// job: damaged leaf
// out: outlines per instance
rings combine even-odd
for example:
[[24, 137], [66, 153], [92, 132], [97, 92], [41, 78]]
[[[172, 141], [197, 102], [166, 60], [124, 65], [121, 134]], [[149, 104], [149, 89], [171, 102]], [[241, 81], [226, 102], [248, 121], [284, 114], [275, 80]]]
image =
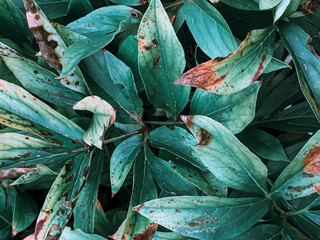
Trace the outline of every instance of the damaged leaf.
[[274, 49], [275, 33], [274, 29], [267, 28], [269, 29], [254, 30], [249, 33], [237, 50], [231, 53], [226, 57], [218, 57], [207, 62], [201, 64], [193, 68], [186, 73], [178, 80], [174, 83], [186, 86], [191, 86], [205, 90], [209, 92], [221, 95], [228, 95], [240, 91], [259, 79], [260, 75], [270, 62], [273, 54]]

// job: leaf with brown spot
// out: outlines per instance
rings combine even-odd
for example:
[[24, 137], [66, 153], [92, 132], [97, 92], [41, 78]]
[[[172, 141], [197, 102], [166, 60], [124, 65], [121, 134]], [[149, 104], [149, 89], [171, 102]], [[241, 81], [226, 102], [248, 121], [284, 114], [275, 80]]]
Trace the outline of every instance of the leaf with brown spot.
[[[33, 33], [36, 39], [40, 49], [42, 56], [49, 66], [55, 69], [60, 73], [62, 70], [62, 59], [67, 47], [64, 42], [51, 24], [49, 20], [42, 11], [34, 0], [23, 0], [26, 11], [27, 20], [30, 29]], [[77, 70], [73, 76], [69, 76], [59, 81], [68, 88], [72, 89], [75, 91], [80, 92], [84, 94], [89, 94], [90, 92], [80, 70]], [[82, 84], [75, 85], [75, 82], [78, 82]], [[69, 84], [66, 83], [69, 82]]]
[[[180, 196], [176, 197], [167, 197], [149, 201], [133, 208], [137, 212], [164, 227], [172, 231], [188, 237], [194, 237], [201, 240], [224, 239], [228, 239], [244, 232], [260, 220], [269, 209], [269, 204], [267, 200], [263, 198], [227, 198], [203, 196]], [[234, 224], [225, 224], [230, 222]], [[242, 219], [246, 219], [244, 222]]]
[[193, 116], [181, 116], [181, 118], [188, 127], [196, 139], [198, 144], [194, 146], [193, 156], [200, 162], [220, 181], [229, 187], [246, 192], [264, 193], [267, 192], [267, 187], [266, 183], [267, 177], [267, 169], [263, 162], [245, 146], [226, 128], [218, 122], [208, 117], [198, 115]]
[[112, 106], [101, 98], [97, 96], [88, 96], [75, 104], [73, 107], [74, 110], [84, 110], [88, 111], [93, 112], [94, 116], [93, 117], [93, 122], [91, 126], [87, 130], [83, 136], [83, 141], [90, 146], [94, 145], [95, 146], [101, 149], [104, 138], [105, 131], [115, 122], [116, 117], [116, 113]]
[[291, 163], [285, 168], [277, 179], [274, 185], [271, 190], [271, 195], [278, 197], [280, 196], [288, 200], [293, 199], [304, 197], [311, 194], [317, 190], [312, 185], [319, 185], [320, 179], [319, 163], [320, 145], [320, 131], [316, 132], [303, 147]]
[[187, 72], [178, 80], [174, 83], [186, 86], [191, 86], [205, 90], [209, 92], [221, 95], [228, 95], [240, 91], [259, 79], [260, 75], [267, 66], [271, 60], [273, 55], [275, 38], [275, 30], [271, 28], [259, 30], [254, 30], [249, 33], [246, 38], [241, 44], [237, 50], [231, 53], [226, 57], [218, 57], [216, 58], [201, 64], [193, 68]]

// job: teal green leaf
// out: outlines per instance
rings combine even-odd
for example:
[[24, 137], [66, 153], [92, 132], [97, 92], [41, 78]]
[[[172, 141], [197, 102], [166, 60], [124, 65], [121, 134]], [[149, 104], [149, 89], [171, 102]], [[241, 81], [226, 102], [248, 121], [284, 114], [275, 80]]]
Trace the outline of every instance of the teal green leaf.
[[220, 95], [228, 95], [239, 91], [247, 87], [258, 79], [271, 60], [274, 51], [275, 31], [272, 27], [266, 29], [252, 30], [247, 36], [236, 51], [232, 52], [226, 57], [218, 57], [201, 64], [191, 69], [182, 76], [175, 84], [180, 84], [186, 86], [191, 86], [205, 90]]
[[100, 182], [100, 178], [103, 167], [103, 161], [104, 155], [102, 151], [99, 151], [96, 156], [94, 156], [91, 162], [90, 167], [88, 174], [87, 181], [79, 195], [78, 199], [73, 212], [74, 218], [73, 225], [75, 229], [80, 229], [87, 233], [94, 233], [94, 228], [97, 199], [98, 193], [98, 189]]
[[282, 0], [278, 5], [275, 10], [274, 17], [274, 23], [278, 21], [279, 19], [290, 16], [292, 13], [296, 11], [300, 4], [300, 0]]
[[49, 129], [66, 137], [81, 142], [83, 138], [84, 131], [77, 125], [72, 122], [62, 115], [55, 111], [43, 102], [36, 98], [28, 92], [20, 87], [0, 79], [0, 109], [10, 112], [20, 117], [25, 118], [39, 125]]
[[137, 135], [129, 138], [120, 143], [114, 151], [111, 157], [110, 164], [110, 175], [112, 191], [113, 197], [118, 191], [121, 187], [126, 177], [137, 157], [141, 150], [143, 140], [141, 135]]
[[147, 217], [151, 220], [175, 232], [181, 233], [183, 235], [197, 238], [204, 240], [224, 239], [236, 236], [244, 232], [256, 223], [265, 215], [269, 208], [269, 204], [266, 199], [260, 198], [224, 198], [208, 196], [199, 197], [195, 196], [181, 196], [177, 197], [172, 197], [153, 200], [142, 204], [133, 208], [134, 210]]
[[59, 174], [53, 183], [48, 193], [37, 220], [35, 231], [35, 239], [55, 238], [59, 238], [63, 230], [70, 218], [75, 204], [78, 198], [80, 192], [85, 184], [87, 177], [93, 152], [90, 154], [82, 153], [66, 162]]
[[68, 7], [67, 14], [72, 16], [81, 17], [86, 16], [84, 15], [91, 13], [89, 12], [93, 11], [93, 8], [89, 0], [70, 0]]
[[246, 88], [238, 92], [234, 93], [230, 95], [219, 95], [208, 92], [198, 88], [193, 96], [191, 103], [190, 112], [191, 115], [202, 115], [207, 116], [216, 120], [229, 129], [232, 133], [236, 134], [240, 132], [254, 119], [255, 115], [255, 111], [258, 92], [260, 88], [260, 82], [255, 82]]
[[173, 170], [169, 163], [157, 157], [150, 151], [148, 151], [149, 160], [150, 164], [150, 169], [155, 180], [159, 186], [160, 188], [169, 193], [173, 193], [175, 195], [197, 195], [197, 191], [191, 183], [187, 181]]
[[186, 237], [180, 234], [172, 232], [161, 232], [157, 231], [154, 236], [153, 240], [192, 240], [195, 238]]
[[96, 234], [89, 234], [80, 230], [80, 229], [71, 230], [71, 228], [70, 227], [66, 227], [63, 231], [61, 237], [58, 239], [63, 240], [107, 240], [107, 239], [100, 236]]
[[271, 190], [271, 195], [278, 197], [282, 197], [286, 199], [294, 199], [303, 197], [311, 194], [316, 192], [313, 185], [319, 185], [320, 179], [320, 170], [317, 166], [319, 165], [320, 143], [320, 131], [319, 131], [313, 135], [300, 151], [291, 163], [285, 168], [277, 179], [273, 186]]
[[[26, 89], [49, 102], [53, 103], [57, 105], [65, 107], [66, 105], [71, 106], [77, 101], [79, 101], [83, 98], [81, 96], [70, 89], [66, 87], [57, 80], [57, 75], [41, 67], [35, 63], [23, 57], [17, 52], [4, 44], [0, 42], [0, 55], [8, 67], [14, 75]], [[10, 51], [10, 55], [5, 54], [8, 51]]]
[[266, 132], [262, 130], [254, 128], [249, 128], [247, 129], [241, 133], [240, 141], [243, 143], [250, 149], [259, 156], [266, 159], [274, 161], [285, 161], [290, 162], [280, 142], [277, 138]]
[[149, 101], [153, 104], [154, 108], [165, 109], [169, 118], [176, 118], [186, 105], [187, 105], [190, 88], [181, 86], [174, 85], [173, 82], [179, 79], [185, 67], [186, 62], [183, 49], [175, 33], [168, 16], [163, 7], [160, 0], [152, 0], [150, 3], [148, 8], [144, 15], [138, 30], [138, 61], [140, 74], [142, 78]]
[[196, 42], [204, 53], [211, 58], [221, 57], [225, 57], [231, 52], [235, 51], [238, 47], [230, 29], [223, 17], [220, 14], [211, 4], [204, 0], [188, 0], [184, 2], [184, 7], [183, 9], [185, 16], [187, 24]]
[[93, 121], [91, 125], [83, 135], [83, 141], [90, 146], [94, 145], [95, 146], [101, 149], [103, 143], [105, 131], [114, 123], [116, 116], [115, 111], [111, 105], [99, 97], [97, 96], [88, 96], [75, 104], [73, 107], [74, 110], [84, 110], [89, 111], [93, 113]]
[[252, 11], [261, 9], [259, 7], [259, 0], [240, 0], [242, 1], [236, 0], [222, 0], [222, 2], [232, 7], [237, 8], [243, 10], [250, 10]]
[[24, 230], [31, 225], [34, 220], [36, 219], [38, 211], [37, 206], [33, 199], [32, 198], [28, 193], [24, 192], [19, 192], [16, 197], [13, 215], [12, 224], [12, 235], [14, 236], [18, 233]]
[[129, 67], [130, 67], [133, 73], [134, 77], [134, 79], [138, 92], [140, 92], [145, 89], [144, 88], [139, 72], [138, 61], [138, 48], [137, 41], [136, 37], [132, 36], [130, 36], [124, 40], [120, 46], [117, 56], [120, 60], [121, 60]]
[[271, 73], [272, 72], [287, 68], [290, 68], [291, 70], [291, 66], [283, 62], [278, 59], [273, 57], [267, 66], [263, 71], [263, 74]]
[[267, 189], [266, 183], [267, 173], [267, 169], [263, 162], [246, 147], [227, 129], [223, 125], [208, 117], [197, 115], [193, 116], [181, 116], [182, 119], [186, 124], [197, 140], [198, 144], [194, 148], [195, 153], [194, 154], [211, 173], [215, 175], [216, 178], [226, 185], [235, 189], [247, 192], [266, 193]]
[[271, 9], [277, 6], [282, 0], [258, 0], [259, 4], [259, 8], [260, 10], [264, 10]]
[[201, 169], [202, 170], [206, 170], [206, 167], [197, 159], [193, 155], [194, 150], [193, 149], [197, 142], [191, 134], [190, 134], [184, 129], [180, 127], [175, 127], [175, 129], [171, 130], [165, 126], [156, 129], [150, 132], [149, 137], [149, 141], [152, 146], [158, 148], [163, 149], [170, 152], [187, 161], [193, 165]]
[[309, 212], [298, 214], [291, 217], [290, 218], [290, 222], [295, 226], [308, 237], [311, 239], [317, 239], [320, 235], [320, 215], [319, 211], [309, 211]]
[[[24, 4], [26, 9], [26, 13], [30, 30], [32, 31], [36, 39], [40, 49], [41, 55], [51, 67], [55, 69], [60, 73], [62, 70], [62, 58], [65, 53], [67, 48], [65, 44], [54, 28], [51, 24], [49, 20], [35, 2], [34, 0], [24, 0]], [[85, 94], [89, 94], [90, 92], [80, 70], [77, 70], [74, 74], [66, 77], [60, 80], [63, 85], [75, 91]]]
[[151, 173], [148, 169], [148, 163], [150, 156], [151, 151], [148, 147], [144, 146], [144, 149], [139, 154], [134, 164], [133, 177], [133, 184], [132, 191], [127, 217], [125, 221], [114, 235], [113, 239], [151, 239], [156, 231], [157, 227], [157, 224], [144, 217], [132, 210], [133, 207], [146, 201], [157, 198], [157, 190], [152, 177]]
[[291, 55], [292, 55], [295, 66], [296, 67], [299, 81], [302, 91], [305, 97], [308, 101], [314, 113], [320, 122], [320, 111], [319, 107], [320, 101], [320, 86], [317, 84], [320, 71], [320, 59], [316, 54], [313, 48], [308, 44], [310, 37], [306, 32], [297, 25], [290, 23], [284, 23], [279, 26], [279, 32], [282, 39], [285, 43], [286, 47]]
[[67, 25], [69, 29], [84, 36], [87, 38], [77, 41], [68, 47], [63, 56], [62, 63], [63, 68], [60, 74], [60, 79], [70, 74], [75, 70], [78, 63], [83, 59], [93, 54], [110, 43], [117, 34], [127, 29], [135, 27], [139, 24], [141, 17], [140, 12], [132, 8], [120, 5], [118, 6], [110, 6], [98, 9], [83, 17]]
[[282, 231], [280, 230], [282, 230], [281, 226], [277, 225], [269, 224], [260, 224], [262, 225], [258, 225], [251, 228], [246, 232], [240, 235], [230, 239], [231, 240], [247, 240], [251, 239], [258, 240], [267, 240], [265, 239], [271, 240], [275, 240], [280, 239]]
[[110, 1], [116, 4], [122, 5], [133, 6], [137, 6], [142, 5], [148, 3], [148, 0], [112, 0]]
[[206, 171], [202, 171], [194, 166], [188, 165], [182, 162], [174, 161], [170, 161], [171, 168], [180, 175], [193, 184], [207, 195], [212, 196], [216, 196], [227, 197], [227, 187], [215, 177], [212, 173], [207, 170]]
[[33, 38], [32, 34], [28, 28], [28, 26], [26, 18], [24, 14], [15, 6], [11, 0], [2, 0], [0, 3], [0, 29], [1, 35], [5, 37], [9, 37], [11, 39], [15, 39], [20, 41], [25, 39], [31, 42]]
[[[121, 61], [114, 56], [109, 52], [101, 50], [89, 57], [84, 60], [87, 67], [88, 73], [94, 80], [119, 106], [124, 112], [128, 114], [131, 118], [137, 122], [141, 122], [141, 118], [143, 110], [142, 106], [142, 102], [138, 96], [132, 73], [130, 69]], [[117, 108], [117, 105], [112, 107]]]

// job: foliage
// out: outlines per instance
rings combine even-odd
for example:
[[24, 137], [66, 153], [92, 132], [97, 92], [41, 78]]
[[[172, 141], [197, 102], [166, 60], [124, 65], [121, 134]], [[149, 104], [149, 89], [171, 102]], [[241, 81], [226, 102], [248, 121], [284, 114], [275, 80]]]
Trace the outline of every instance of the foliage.
[[319, 1], [306, 0], [175, 0], [105, 0], [1, 0], [0, 6], [0, 239], [133, 239], [167, 240], [174, 239], [320, 239], [320, 124], [320, 57], [320, 18]]

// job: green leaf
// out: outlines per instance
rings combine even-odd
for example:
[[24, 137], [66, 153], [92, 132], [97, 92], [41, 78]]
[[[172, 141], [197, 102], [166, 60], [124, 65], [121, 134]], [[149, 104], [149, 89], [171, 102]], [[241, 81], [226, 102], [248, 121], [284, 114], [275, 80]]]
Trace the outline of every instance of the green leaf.
[[273, 8], [277, 6], [282, 0], [258, 0], [259, 4], [259, 9], [261, 10], [265, 10]]
[[23, 40], [27, 40], [31, 42], [33, 38], [32, 34], [28, 28], [27, 26], [28, 26], [26, 18], [24, 14], [13, 4], [11, 0], [2, 0], [0, 3], [0, 31], [3, 36], [18, 40], [19, 41]]
[[84, 153], [78, 154], [75, 158], [71, 159], [64, 165], [56, 179], [52, 185], [48, 193], [45, 201], [42, 207], [42, 210], [38, 217], [35, 229], [35, 239], [44, 239], [48, 237], [59, 238], [70, 217], [79, 194], [85, 184], [89, 170], [92, 154], [92, 153], [87, 155]]
[[[0, 54], [7, 66], [12, 72], [15, 76], [26, 89], [44, 99], [47, 101], [63, 107], [67, 106], [71, 106], [77, 101], [81, 100], [83, 98], [78, 94], [61, 84], [60, 81], [56, 80], [57, 76], [53, 73], [41, 67], [35, 63], [23, 57], [17, 52], [4, 44], [0, 42]], [[9, 55], [6, 55], [7, 51], [11, 51]]]
[[308, 237], [311, 239], [317, 239], [320, 235], [320, 225], [319, 227], [320, 221], [320, 216], [319, 211], [310, 211], [308, 212], [296, 215], [290, 217], [290, 222], [296, 226], [303, 233]]
[[252, 10], [250, 11], [256, 10], [260, 10], [259, 5], [259, 0], [240, 0], [242, 1], [236, 0], [222, 0], [222, 2], [232, 7], [244, 10]]
[[240, 141], [243, 143], [254, 152], [261, 157], [269, 160], [276, 161], [285, 161], [290, 162], [280, 142], [277, 138], [266, 132], [262, 130], [254, 128], [251, 128], [247, 129], [241, 133]]
[[295, 158], [284, 170], [277, 179], [273, 186], [271, 190], [271, 195], [278, 197], [282, 197], [286, 199], [294, 199], [303, 197], [316, 192], [313, 186], [315, 185], [319, 185], [320, 179], [320, 168], [316, 165], [319, 165], [320, 143], [320, 131], [319, 131], [313, 135], [300, 151]]
[[291, 70], [291, 66], [283, 62], [278, 59], [273, 57], [267, 66], [263, 71], [263, 74], [271, 73], [272, 72], [287, 68], [290, 68]]
[[314, 113], [320, 122], [320, 111], [319, 107], [320, 101], [320, 88], [317, 83], [320, 72], [319, 68], [320, 60], [312, 47], [308, 45], [310, 37], [309, 35], [305, 33], [303, 29], [296, 25], [291, 23], [287, 23], [279, 25], [279, 32], [281, 37], [285, 43], [288, 50], [291, 55], [292, 55], [297, 72], [300, 85], [303, 93], [305, 97], [308, 101]]
[[[34, 0], [24, 0], [24, 4], [26, 9], [26, 13], [30, 30], [32, 31], [36, 39], [39, 46], [41, 52], [41, 56], [45, 59], [49, 66], [55, 69], [60, 73], [62, 70], [62, 58], [65, 53], [67, 48], [65, 44], [54, 28], [52, 26], [49, 20], [35, 2]], [[63, 85], [75, 91], [85, 94], [89, 94], [90, 92], [80, 70], [77, 70], [74, 74], [66, 77], [60, 80]]]
[[202, 170], [206, 170], [206, 168], [201, 162], [196, 159], [193, 155], [194, 150], [193, 149], [197, 142], [192, 135], [188, 133], [185, 129], [179, 127], [175, 127], [173, 131], [165, 126], [156, 129], [150, 132], [148, 140], [152, 146], [158, 148], [163, 149], [172, 153], [178, 156], [187, 161], [193, 165], [201, 169]]
[[67, 14], [70, 15], [80, 17], [86, 16], [84, 15], [88, 14], [93, 11], [93, 8], [89, 0], [70, 0], [68, 7], [68, 9]]
[[[21, 88], [13, 84], [0, 79], [0, 109], [4, 110], [19, 116], [20, 117], [25, 118], [39, 125], [49, 129], [66, 137], [81, 142], [83, 137], [84, 131], [80, 127], [57, 112], [41, 101], [36, 98], [28, 92]], [[51, 133], [48, 133], [49, 136]]]
[[239, 91], [247, 87], [258, 79], [263, 71], [271, 61], [274, 49], [275, 33], [274, 29], [270, 28], [265, 29], [254, 30], [249, 33], [246, 38], [241, 44], [237, 50], [231, 53], [226, 57], [218, 57], [216, 58], [201, 64], [193, 68], [183, 75], [175, 84], [180, 84], [186, 86], [193, 86], [220, 95], [228, 95]]
[[246, 240], [250, 239], [259, 240], [267, 240], [265, 239], [273, 240], [280, 239], [282, 227], [278, 225], [268, 224], [262, 224], [253, 227], [246, 232], [240, 235], [230, 239], [231, 240]]
[[247, 192], [266, 193], [267, 189], [266, 183], [267, 173], [267, 169], [260, 159], [255, 155], [246, 147], [227, 129], [222, 125], [214, 120], [204, 116], [196, 115], [194, 116], [181, 116], [182, 119], [186, 124], [197, 140], [198, 144], [194, 148], [195, 153], [193, 154], [219, 180], [226, 185], [235, 189]]
[[59, 78], [62, 78], [70, 74], [75, 70], [78, 63], [83, 59], [93, 54], [110, 43], [117, 34], [127, 29], [137, 26], [140, 22], [141, 16], [140, 12], [129, 7], [123, 6], [110, 6], [98, 9], [83, 17], [67, 25], [69, 29], [86, 37], [86, 38], [77, 41], [67, 48], [63, 56], [62, 63], [63, 68]]
[[177, 197], [172, 197], [153, 200], [132, 208], [136, 211], [163, 226], [175, 232], [181, 233], [183, 235], [198, 238], [202, 240], [224, 239], [236, 236], [246, 231], [263, 217], [269, 209], [269, 205], [266, 199], [258, 198], [243, 198], [239, 199], [235, 198], [205, 197], [189, 196], [181, 196]]
[[196, 196], [197, 192], [193, 185], [178, 174], [173, 170], [169, 163], [155, 156], [152, 152], [148, 152], [149, 156], [150, 166], [152, 174], [155, 180], [159, 186], [160, 188], [169, 193], [171, 193], [175, 195], [192, 195]]
[[[79, 194], [79, 196], [75, 206], [73, 214], [74, 214], [74, 220], [73, 225], [75, 229], [80, 229], [87, 233], [94, 233], [94, 225], [95, 221], [96, 205], [98, 193], [98, 189], [100, 182], [100, 178], [103, 167], [103, 159], [104, 155], [102, 151], [99, 151], [97, 155], [93, 158], [91, 162], [86, 184], [84, 186], [82, 190]], [[63, 239], [63, 234], [62, 237]]]
[[133, 6], [137, 6], [142, 5], [148, 3], [148, 0], [112, 0], [110, 1], [116, 4], [122, 5]]
[[211, 58], [221, 57], [225, 57], [231, 52], [235, 51], [238, 47], [233, 36], [229, 27], [224, 19], [216, 9], [212, 5], [207, 2], [203, 0], [188, 0], [184, 2], [184, 6], [183, 10], [185, 15], [187, 24], [195, 40], [201, 49], [205, 54]]
[[[114, 56], [109, 52], [101, 50], [89, 57], [84, 60], [87, 67], [88, 73], [94, 80], [119, 106], [122, 110], [128, 114], [131, 118], [137, 122], [141, 122], [140, 118], [141, 118], [143, 110], [142, 107], [142, 102], [138, 96], [133, 77], [131, 70], [121, 61]], [[117, 105], [112, 107], [117, 108]]]
[[240, 132], [254, 119], [255, 115], [255, 111], [258, 92], [260, 88], [260, 82], [255, 82], [246, 88], [236, 93], [229, 95], [218, 95], [205, 91], [201, 89], [197, 89], [191, 101], [190, 114], [195, 115], [204, 115], [214, 119], [219, 122], [226, 127], [232, 132], [236, 134]]
[[276, 8], [274, 15], [274, 23], [280, 19], [286, 17], [290, 16], [293, 12], [295, 12], [300, 4], [300, 0], [282, 0], [278, 5]]
[[117, 231], [111, 238], [116, 239], [151, 239], [156, 231], [157, 227], [157, 224], [144, 217], [137, 213], [132, 210], [132, 206], [133, 207], [144, 202], [152, 199], [157, 198], [157, 191], [151, 173], [148, 169], [148, 163], [150, 156], [152, 153], [150, 149], [144, 146], [144, 150], [139, 153], [134, 165], [133, 175], [133, 184], [132, 191], [127, 218]]
[[212, 173], [207, 170], [208, 171], [202, 171], [197, 168], [190, 165], [188, 165], [183, 162], [174, 161], [170, 161], [171, 168], [180, 175], [193, 184], [207, 195], [212, 196], [216, 196], [227, 197], [227, 187], [216, 178]]
[[96, 234], [89, 234], [84, 232], [79, 229], [71, 230], [71, 228], [70, 227], [66, 227], [63, 231], [61, 237], [58, 239], [63, 240], [106, 240], [106, 238], [104, 238]]
[[83, 141], [90, 146], [94, 145], [95, 146], [101, 149], [103, 144], [104, 136], [105, 131], [114, 123], [116, 116], [115, 110], [112, 107], [112, 106], [98, 96], [88, 96], [75, 104], [73, 107], [74, 110], [84, 110], [89, 111], [93, 113], [93, 121], [91, 125], [87, 130], [83, 136]]
[[14, 236], [25, 229], [29, 226], [30, 226], [37, 216], [38, 209], [36, 204], [29, 194], [25, 192], [19, 192], [16, 197], [13, 215], [12, 224], [12, 235]]
[[160, 232], [158, 230], [154, 236], [153, 240], [192, 240], [195, 238], [186, 237], [177, 233], [171, 232]]
[[143, 141], [141, 135], [137, 135], [129, 138], [120, 143], [114, 151], [111, 157], [110, 164], [110, 175], [112, 191], [113, 197], [118, 191], [121, 187], [126, 178], [127, 175], [140, 152]]
[[154, 108], [158, 108], [166, 110], [168, 117], [175, 119], [187, 104], [190, 88], [174, 85], [173, 82], [177, 80], [181, 75], [185, 67], [184, 51], [175, 33], [168, 16], [159, 0], [152, 0], [149, 5], [148, 9], [144, 15], [138, 30], [138, 61], [140, 74], [144, 84], [149, 101], [153, 104]]

